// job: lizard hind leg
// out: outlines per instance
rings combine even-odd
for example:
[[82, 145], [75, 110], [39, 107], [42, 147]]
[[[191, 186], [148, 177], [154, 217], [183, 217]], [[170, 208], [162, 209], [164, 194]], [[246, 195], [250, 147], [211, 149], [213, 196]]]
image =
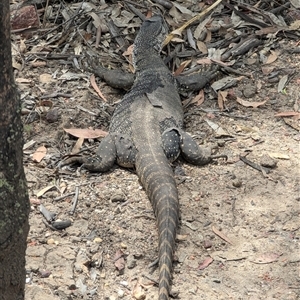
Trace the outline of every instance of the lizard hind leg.
[[181, 140], [180, 145], [181, 152], [184, 159], [188, 162], [195, 165], [203, 165], [209, 163], [212, 159], [211, 155], [211, 151], [208, 149], [204, 149], [200, 148], [198, 144], [194, 141], [190, 134], [187, 133], [183, 131], [180, 131]]
[[128, 134], [122, 134], [118, 133], [114, 135], [114, 139], [116, 148], [117, 160], [118, 165], [123, 166], [121, 167], [132, 168], [135, 164], [135, 159], [137, 151], [137, 150], [132, 140]]
[[87, 158], [84, 160], [83, 167], [93, 172], [105, 172], [110, 170], [113, 166], [116, 160], [116, 149], [115, 142], [112, 136], [112, 135], [109, 134], [102, 140], [96, 152], [96, 157], [91, 158]]
[[162, 143], [165, 154], [168, 159], [168, 160], [172, 162], [176, 160], [180, 154], [180, 135], [177, 129], [173, 128], [171, 128], [163, 132], [162, 137]]

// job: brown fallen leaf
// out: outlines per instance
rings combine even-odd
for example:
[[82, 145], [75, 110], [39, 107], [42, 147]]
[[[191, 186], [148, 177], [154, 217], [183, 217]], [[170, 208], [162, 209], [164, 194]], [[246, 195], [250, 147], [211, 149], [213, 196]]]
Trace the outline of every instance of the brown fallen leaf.
[[132, 291], [132, 295], [134, 299], [138, 300], [142, 300], [146, 298], [146, 295], [141, 286], [139, 282], [137, 281]]
[[204, 90], [202, 90], [204, 89], [200, 90], [198, 94], [195, 96], [191, 102], [191, 104], [197, 104], [195, 105], [199, 106], [203, 103], [205, 99]]
[[174, 76], [176, 76], [180, 75], [185, 68], [191, 63], [191, 60], [187, 60], [183, 62], [182, 62], [178, 68], [174, 73]]
[[212, 227], [212, 231], [222, 239], [232, 245], [233, 245], [233, 244], [227, 236], [223, 233], [217, 229], [213, 226]]
[[274, 115], [276, 117], [287, 117], [300, 116], [300, 112], [291, 111], [288, 111], [284, 112], [280, 112]]
[[84, 138], [82, 137], [80, 137], [75, 144], [71, 152], [71, 156], [72, 155], [79, 153], [80, 150], [84, 141]]
[[130, 45], [124, 53], [122, 54], [126, 59], [127, 60], [130, 62], [129, 67], [132, 73], [135, 73], [135, 70], [133, 66], [133, 55], [132, 57], [133, 51], [133, 45]]
[[32, 157], [33, 161], [38, 162], [40, 162], [45, 156], [47, 152], [47, 150], [45, 146], [42, 146], [38, 148], [35, 152]]
[[263, 74], [266, 75], [270, 74], [275, 68], [274, 66], [262, 66], [261, 69]]
[[208, 58], [202, 58], [204, 59], [200, 59], [196, 61], [197, 64], [204, 65], [211, 65], [212, 64], [212, 60]]
[[242, 98], [238, 97], [236, 97], [236, 101], [240, 104], [246, 107], [250, 107], [257, 108], [257, 107], [265, 104], [266, 102], [266, 100], [261, 102], [254, 102], [243, 100]]
[[197, 47], [200, 52], [204, 54], [207, 54], [208, 52], [208, 51], [207, 47], [205, 43], [201, 41], [197, 41]]
[[277, 60], [278, 56], [276, 52], [272, 50], [270, 50], [271, 54], [268, 56], [267, 61], [263, 64], [270, 64]]
[[93, 129], [85, 128], [87, 129], [73, 128], [64, 128], [65, 131], [70, 134], [78, 138], [85, 138], [89, 139], [90, 138], [94, 138], [105, 137], [108, 133], [102, 130], [98, 129]]
[[102, 93], [98, 87], [96, 82], [95, 80], [95, 76], [93, 73], [90, 77], [90, 82], [92, 86], [99, 96], [106, 102], [107, 102], [107, 100]]
[[198, 270], [202, 270], [206, 268], [214, 261], [212, 257], [208, 257], [206, 258], [205, 258], [203, 262], [199, 265]]
[[278, 260], [278, 258], [283, 254], [272, 253], [274, 252], [271, 252], [267, 253], [259, 254], [252, 259], [254, 260], [249, 260], [252, 262], [258, 264], [266, 264], [274, 262]]
[[224, 110], [224, 103], [225, 103], [227, 99], [228, 91], [220, 91], [219, 89], [218, 94], [218, 105], [221, 110]]
[[117, 271], [122, 271], [125, 267], [125, 261], [123, 255], [124, 257], [124, 253], [120, 250], [117, 250], [114, 257], [115, 263], [115, 267], [119, 270]]

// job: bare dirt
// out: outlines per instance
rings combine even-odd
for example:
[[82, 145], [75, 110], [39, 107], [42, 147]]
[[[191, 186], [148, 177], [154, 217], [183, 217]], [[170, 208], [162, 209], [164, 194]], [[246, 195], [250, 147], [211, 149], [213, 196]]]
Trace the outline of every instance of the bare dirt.
[[[219, 159], [208, 165], [201, 167], [192, 166], [180, 159], [173, 164], [179, 195], [181, 217], [174, 260], [174, 270], [172, 294], [180, 299], [275, 299], [290, 300], [299, 299], [299, 241], [300, 237], [299, 208], [300, 195], [299, 180], [299, 120], [300, 62], [299, 54], [286, 51], [296, 46], [296, 42], [287, 38], [274, 38], [274, 49], [279, 57], [268, 65], [274, 73], [266, 74], [262, 72], [263, 63], [259, 59], [259, 49], [238, 58], [239, 65], [235, 69], [250, 76], [230, 75], [238, 79], [236, 85], [226, 90], [250, 102], [266, 102], [256, 108], [244, 106], [228, 96], [223, 111], [219, 108], [216, 94], [209, 85], [205, 89], [205, 101], [200, 105], [190, 105], [185, 108], [186, 128], [202, 146], [218, 145], [217, 154], [227, 154], [229, 160]], [[92, 174], [76, 165], [58, 167], [65, 155], [70, 154], [78, 139], [66, 133], [62, 128], [99, 128], [107, 131], [114, 104], [122, 98], [123, 92], [109, 87], [105, 82], [97, 79], [98, 86], [107, 99], [107, 103], [97, 95], [90, 83], [90, 74], [75, 68], [71, 61], [66, 59], [41, 59], [41, 55], [32, 54], [33, 40], [27, 38], [27, 52], [23, 53], [24, 61], [23, 69], [16, 70], [16, 77], [22, 97], [25, 129], [25, 143], [32, 142], [24, 151], [24, 163], [31, 202], [30, 229], [28, 238], [26, 300], [103, 299], [157, 299], [158, 269], [148, 267], [157, 257], [158, 238], [155, 218], [150, 203], [133, 170], [117, 167], [105, 174]], [[56, 220], [71, 220], [71, 226], [62, 230], [51, 230], [40, 211], [40, 203], [56, 216]], [[85, 139], [79, 155], [93, 155], [101, 139]], [[241, 160], [240, 155], [259, 165], [265, 163], [271, 167], [269, 173], [254, 169]], [[112, 43], [110, 50], [118, 63], [128, 64]], [[40, 146], [46, 147], [47, 153], [39, 163], [33, 160]], [[278, 83], [284, 75], [289, 75], [284, 91], [278, 92]], [[277, 117], [278, 112], [295, 112], [295, 117]], [[207, 120], [221, 127], [226, 133], [213, 130]], [[99, 51], [99, 60], [107, 64], [108, 55]], [[75, 196], [78, 200], [74, 213], [70, 214]], [[48, 104], [53, 106], [50, 114], [46, 112]], [[20, 46], [22, 41], [15, 36], [15, 43]], [[39, 67], [31, 62], [47, 62]], [[68, 72], [73, 72], [74, 76], [61, 77]], [[219, 78], [227, 76], [223, 71]]]

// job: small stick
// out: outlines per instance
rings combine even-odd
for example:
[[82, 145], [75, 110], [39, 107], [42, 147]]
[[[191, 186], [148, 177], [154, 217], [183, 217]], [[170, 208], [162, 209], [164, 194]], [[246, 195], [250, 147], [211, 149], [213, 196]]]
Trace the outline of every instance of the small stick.
[[74, 214], [78, 201], [79, 189], [78, 185], [77, 187], [76, 185], [75, 191], [75, 195], [73, 200], [73, 204], [71, 209], [70, 212], [71, 215]]
[[59, 201], [64, 199], [65, 198], [70, 197], [68, 196], [72, 196], [76, 193], [74, 192], [67, 194], [54, 198], [54, 201]]
[[40, 204], [40, 211], [44, 217], [48, 222], [50, 222], [55, 218], [56, 214], [49, 211], [45, 208], [46, 207], [42, 205], [44, 204]]
[[261, 172], [265, 172], [267, 174], [271, 172], [271, 170], [265, 167], [259, 165], [249, 160], [245, 157], [244, 156], [240, 156], [240, 160], [241, 160], [246, 164], [255, 169]]

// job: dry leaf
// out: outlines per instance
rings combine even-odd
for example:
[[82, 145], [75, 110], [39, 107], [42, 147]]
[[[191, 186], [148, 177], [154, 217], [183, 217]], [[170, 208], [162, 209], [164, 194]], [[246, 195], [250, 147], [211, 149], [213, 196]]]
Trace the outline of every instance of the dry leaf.
[[27, 84], [25, 83], [30, 83], [33, 81], [31, 79], [21, 78], [17, 78], [14, 80], [18, 83], [20, 83]]
[[225, 103], [227, 99], [228, 91], [218, 91], [218, 105], [221, 110], [224, 110], [224, 103]]
[[270, 157], [280, 159], [284, 159], [288, 160], [291, 158], [286, 154], [280, 153], [274, 152], [276, 153], [268, 153]]
[[133, 45], [131, 45], [126, 49], [128, 50], [124, 51], [122, 55], [125, 56], [131, 56], [133, 52]]
[[277, 60], [278, 57], [275, 51], [271, 50], [270, 51], [271, 53], [268, 57], [266, 62], [264, 63], [266, 64], [270, 64]]
[[72, 155], [79, 153], [80, 150], [84, 141], [84, 138], [82, 137], [80, 137], [75, 144], [71, 152], [71, 156]]
[[267, 75], [271, 73], [275, 68], [274, 66], [262, 66], [261, 69], [262, 69], [262, 73], [265, 75]]
[[38, 148], [35, 152], [32, 157], [33, 161], [38, 162], [40, 162], [45, 156], [47, 152], [47, 150], [45, 146], [42, 146]]
[[173, 39], [175, 35], [181, 35], [182, 31], [193, 23], [198, 20], [204, 16], [209, 12], [212, 10], [222, 2], [222, 0], [217, 0], [209, 7], [205, 9], [200, 13], [185, 23], [179, 28], [173, 31], [168, 35], [163, 43], [163, 46], [165, 46]]
[[24, 144], [23, 149], [24, 150], [28, 149], [29, 148], [35, 144], [36, 142], [37, 141], [32, 140], [28, 141], [28, 142]]
[[94, 89], [103, 100], [107, 102], [107, 100], [102, 93], [98, 87], [96, 83], [94, 74], [93, 73], [90, 77], [90, 81], [92, 86]]
[[232, 245], [233, 245], [233, 244], [227, 236], [213, 226], [212, 227], [212, 231], [222, 239]]
[[50, 185], [46, 187], [39, 191], [36, 195], [38, 198], [45, 194], [46, 192], [55, 187], [55, 185]]
[[187, 60], [187, 61], [182, 62], [178, 68], [174, 73], [174, 76], [176, 76], [180, 75], [185, 68], [191, 63], [191, 60]]
[[98, 129], [91, 129], [85, 128], [87, 129], [71, 128], [64, 128], [65, 131], [70, 134], [78, 138], [94, 138], [105, 137], [108, 133], [102, 130]]
[[210, 127], [215, 131], [215, 136], [217, 137], [232, 136], [227, 132], [221, 127], [217, 124], [207, 119], [205, 119], [205, 120]]
[[117, 250], [114, 257], [115, 263], [115, 267], [120, 271], [124, 269], [125, 267], [125, 261], [123, 255], [124, 257], [124, 253], [120, 250]]
[[133, 298], [137, 300], [142, 300], [146, 298], [146, 295], [141, 286], [139, 282], [136, 282], [136, 283], [133, 289], [132, 294]]
[[203, 262], [199, 265], [198, 270], [202, 270], [206, 268], [213, 262], [213, 258], [209, 257], [205, 258]]
[[54, 81], [54, 80], [51, 74], [43, 73], [45, 74], [41, 74], [39, 77], [39, 81], [42, 83], [50, 83]]
[[249, 260], [252, 262], [258, 264], [266, 264], [274, 262], [278, 260], [278, 258], [283, 254], [278, 254], [270, 252], [271, 253], [266, 253], [260, 254], [253, 258], [253, 260]]
[[278, 93], [282, 92], [285, 87], [286, 84], [288, 79], [288, 75], [283, 75], [278, 84], [277, 91], [278, 89]]
[[208, 58], [202, 58], [204, 59], [200, 59], [196, 61], [198, 63], [196, 64], [205, 65], [211, 65], [212, 64], [212, 60]]
[[241, 99], [243, 98], [237, 97], [236, 96], [236, 101], [240, 104], [246, 107], [250, 107], [257, 108], [257, 107], [265, 104], [266, 102], [266, 100], [261, 102], [252, 102]]
[[274, 115], [276, 117], [287, 117], [300, 116], [300, 112], [291, 111], [287, 111], [285, 112], [281, 112]]
[[225, 89], [234, 86], [238, 82], [239, 78], [235, 78], [230, 76], [227, 76], [223, 78], [214, 82], [211, 86], [216, 92], [221, 89]]
[[207, 54], [208, 52], [208, 51], [207, 47], [205, 43], [201, 41], [197, 41], [197, 47], [200, 52], [204, 54]]
[[199, 106], [203, 103], [205, 99], [204, 91], [203, 89], [199, 91], [198, 95], [195, 96], [191, 103], [196, 104], [198, 106]]

